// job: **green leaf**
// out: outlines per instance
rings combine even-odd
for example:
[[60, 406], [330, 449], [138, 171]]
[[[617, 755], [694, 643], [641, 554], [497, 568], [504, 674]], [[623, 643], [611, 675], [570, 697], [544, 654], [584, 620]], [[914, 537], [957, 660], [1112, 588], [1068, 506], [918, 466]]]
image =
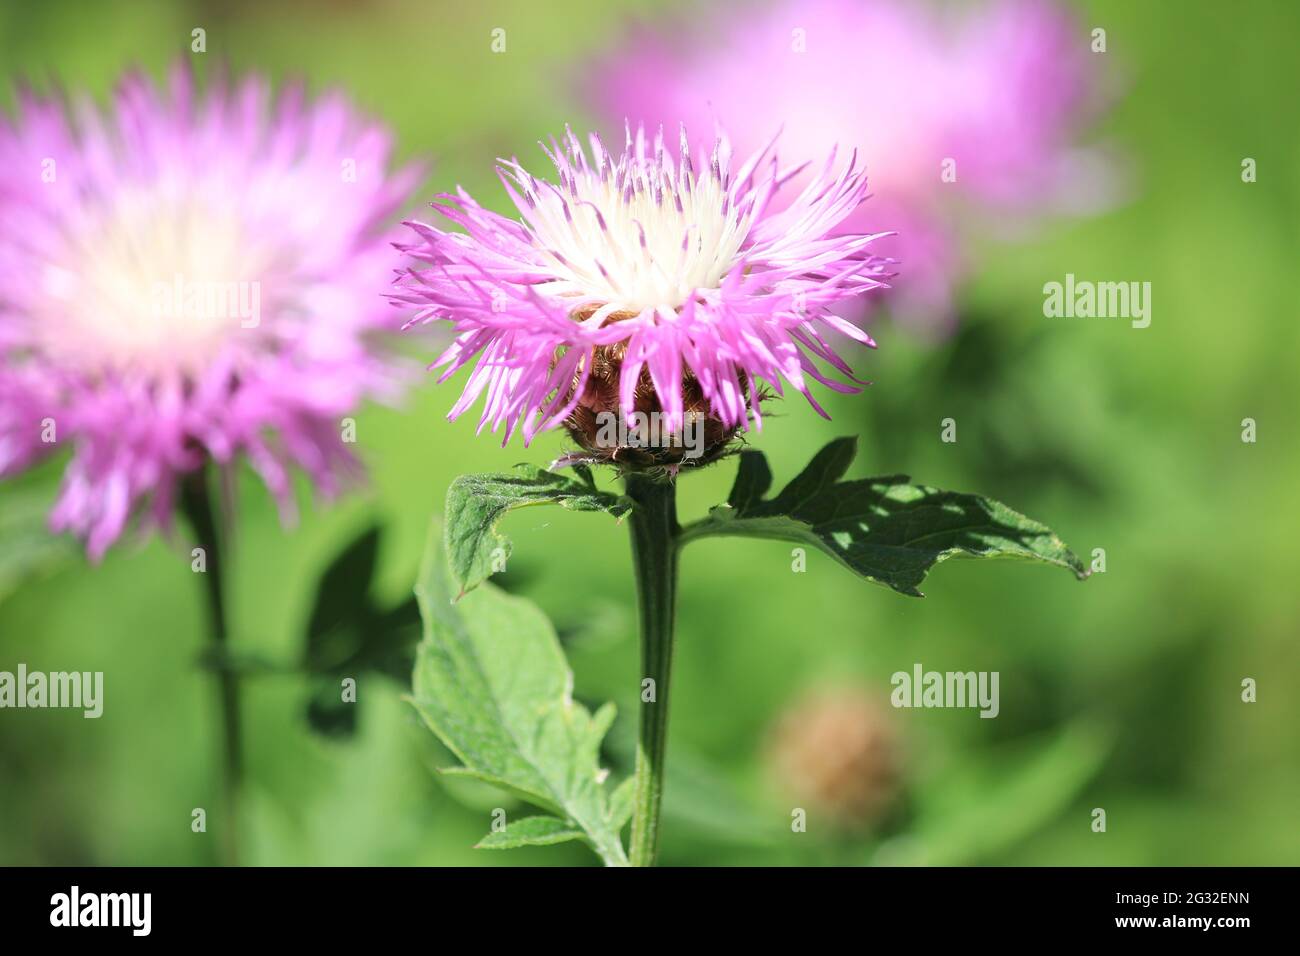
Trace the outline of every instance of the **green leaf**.
[[707, 517], [682, 529], [681, 543], [712, 535], [736, 535], [780, 539], [819, 548], [856, 573], [907, 595], [921, 596], [918, 586], [934, 565], [951, 557], [992, 557], [1030, 559], [1071, 569], [1080, 580], [1088, 575], [1083, 564], [1050, 529], [999, 502], [982, 496], [944, 491], [912, 483], [903, 475], [841, 481], [856, 453], [855, 438], [840, 438], [824, 447], [804, 470], [772, 499], [763, 498], [771, 483], [771, 473], [761, 452], [742, 451], [740, 468], [727, 504], [713, 508]]
[[509, 849], [518, 847], [551, 845], [583, 838], [582, 831], [554, 816], [536, 815], [508, 823], [503, 831], [490, 833], [475, 846], [479, 849]]
[[381, 528], [374, 523], [361, 530], [330, 563], [319, 579], [307, 629], [302, 664], [311, 677], [306, 717], [313, 730], [327, 737], [343, 738], [356, 732], [357, 705], [342, 700], [339, 681], [346, 676], [359, 680], [364, 674], [378, 673], [403, 681], [409, 676], [420, 632], [418, 607], [413, 597], [395, 607], [381, 607], [371, 595], [381, 537]]
[[309, 619], [305, 657], [308, 665], [314, 669], [324, 669], [353, 650], [345, 645], [339, 648], [340, 639], [355, 621], [361, 609], [368, 609], [370, 603], [370, 589], [377, 561], [380, 533], [379, 525], [372, 524], [367, 527], [339, 553], [321, 575], [317, 587], [314, 605]]
[[417, 651], [412, 702], [430, 729], [461, 760], [465, 774], [511, 791], [577, 829], [608, 865], [627, 865], [627, 859], [611, 814], [611, 804], [597, 759], [601, 743], [615, 715], [609, 703], [593, 714], [572, 699], [572, 676], [550, 621], [533, 603], [486, 584], [453, 604], [446, 557], [434, 526], [416, 590], [424, 622], [424, 637]]
[[631, 820], [634, 810], [635, 786], [635, 776], [629, 776], [618, 786], [614, 790], [610, 796], [608, 813], [607, 817], [611, 825], [620, 831]]
[[741, 455], [737, 476], [728, 500], [729, 506], [738, 511], [743, 511], [760, 502], [771, 486], [773, 477], [765, 456], [760, 452], [744, 450]]
[[630, 510], [631, 504], [625, 497], [597, 490], [590, 469], [580, 465], [573, 468], [574, 478], [527, 465], [519, 465], [514, 474], [463, 475], [454, 480], [448, 490], [445, 508], [445, 546], [453, 578], [460, 597], [485, 580], [510, 556], [510, 540], [495, 530], [498, 523], [509, 511], [533, 505], [556, 504], [574, 511], [603, 511], [620, 518]]

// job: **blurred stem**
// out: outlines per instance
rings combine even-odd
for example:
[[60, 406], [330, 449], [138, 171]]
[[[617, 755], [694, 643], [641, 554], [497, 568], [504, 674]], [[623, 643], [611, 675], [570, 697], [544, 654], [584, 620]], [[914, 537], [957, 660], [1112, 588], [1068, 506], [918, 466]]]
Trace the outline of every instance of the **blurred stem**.
[[[205, 572], [200, 576], [204, 579], [208, 617], [211, 656], [218, 661], [224, 660], [228, 647], [228, 628], [223, 584], [224, 570], [217, 510], [208, 485], [206, 468], [187, 475], [181, 487], [181, 507], [205, 555]], [[214, 670], [218, 678], [222, 726], [224, 819], [221, 824], [221, 860], [224, 865], [233, 866], [238, 864], [237, 823], [238, 797], [242, 779], [243, 767], [239, 704], [239, 673], [233, 668], [219, 667]]]
[[653, 698], [647, 701], [643, 687], [635, 775], [635, 792], [629, 855], [632, 866], [652, 866], [657, 851], [667, 736], [669, 692], [674, 635], [678, 531], [674, 482], [631, 472], [626, 477], [627, 492], [634, 505], [629, 521], [639, 609], [642, 676], [653, 680]]

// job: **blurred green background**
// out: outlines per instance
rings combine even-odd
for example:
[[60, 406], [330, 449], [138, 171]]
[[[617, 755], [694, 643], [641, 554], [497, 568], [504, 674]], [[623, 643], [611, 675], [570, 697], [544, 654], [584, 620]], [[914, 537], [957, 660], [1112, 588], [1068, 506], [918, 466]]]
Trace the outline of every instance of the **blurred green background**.
[[[1105, 26], [1115, 103], [1092, 138], [1112, 145], [1125, 162], [1133, 195], [1104, 216], [1059, 222], [1022, 244], [976, 243], [957, 336], [928, 345], [884, 321], [871, 329], [882, 347], [857, 365], [875, 384], [863, 396], [829, 399], [830, 424], [790, 402], [753, 441], [785, 481], [830, 437], [862, 434], [857, 474], [905, 471], [930, 484], [992, 495], [1052, 525], [1082, 556], [1104, 547], [1108, 570], [1081, 585], [1060, 571], [1015, 563], [944, 563], [914, 601], [859, 582], [817, 553], [798, 575], [783, 544], [715, 539], [684, 556], [662, 862], [673, 864], [956, 863], [1027, 864], [1294, 864], [1300, 861], [1300, 655], [1297, 645], [1297, 360], [1300, 116], [1294, 55], [1300, 7], [1288, 2], [1143, 4], [1114, 0], [1077, 4], [1081, 27]], [[0, 7], [1, 72], [103, 92], [132, 63], [157, 73], [188, 50], [191, 29], [207, 29], [207, 62], [339, 86], [396, 128], [402, 157], [433, 158], [424, 198], [457, 182], [502, 209], [492, 158], [530, 155], [539, 136], [590, 121], [569, 81], [585, 59], [617, 42], [627, 16], [662, 17], [663, 3], [250, 3], [7, 3]], [[192, 864], [216, 860], [216, 835], [191, 833], [190, 809], [217, 806], [215, 690], [196, 662], [204, 641], [202, 600], [184, 535], [122, 544], [97, 568], [55, 546], [37, 574], [17, 577], [0, 561], [0, 670], [103, 670], [106, 712], [93, 722], [70, 710], [0, 712], [0, 864]], [[244, 694], [250, 788], [242, 831], [245, 862], [269, 864], [587, 864], [595, 858], [577, 844], [500, 853], [474, 850], [502, 797], [444, 786], [432, 769], [449, 762], [386, 676], [361, 679], [356, 736], [325, 740], [305, 720], [310, 681], [292, 670], [251, 679]], [[273, 661], [297, 661], [320, 572], [372, 521], [383, 526], [375, 598], [396, 605], [408, 596], [428, 525], [454, 475], [552, 459], [563, 443], [552, 435], [529, 450], [473, 437], [474, 417], [444, 421], [458, 388], [426, 379], [402, 409], [365, 408], [357, 422], [369, 486], [334, 504], [307, 502], [299, 527], [282, 530], [267, 494], [244, 473], [230, 598], [237, 645]], [[937, 670], [999, 670], [1002, 716], [986, 721], [965, 710], [891, 711], [902, 765], [901, 797], [875, 830], [843, 837], [820, 827], [792, 835], [789, 806], [766, 763], [770, 727], [789, 702], [827, 681], [887, 695], [889, 676], [918, 662]], [[619, 771], [638, 672], [627, 536], [606, 517], [532, 508], [507, 520], [516, 551], [504, 585], [539, 602], [561, 628], [583, 700], [621, 703], [608, 761]], [[1041, 285], [1066, 273], [1153, 283], [1153, 324], [1139, 331], [1122, 321], [1044, 319]], [[61, 461], [0, 487], [4, 515], [51, 502]], [[680, 482], [683, 519], [725, 498], [735, 465], [728, 462]], [[490, 30], [507, 28], [508, 53], [490, 53]], [[958, 420], [958, 443], [939, 442], [943, 417]], [[1258, 680], [1258, 703], [1240, 701], [1242, 678]], [[1258, 160], [1258, 183], [1240, 181], [1244, 156]], [[1241, 442], [1242, 418], [1258, 421], [1258, 443]], [[1091, 832], [1094, 807], [1107, 810], [1107, 833]]]

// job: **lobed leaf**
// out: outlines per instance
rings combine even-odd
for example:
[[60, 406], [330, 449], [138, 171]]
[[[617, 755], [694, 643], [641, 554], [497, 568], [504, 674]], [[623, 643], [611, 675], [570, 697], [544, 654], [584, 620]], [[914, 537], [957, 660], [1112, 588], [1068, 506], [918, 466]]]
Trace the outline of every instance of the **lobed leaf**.
[[623, 797], [612, 803], [598, 759], [601, 743], [615, 716], [609, 703], [592, 714], [572, 699], [572, 676], [550, 621], [534, 604], [487, 584], [454, 603], [446, 559], [436, 529], [432, 532], [416, 590], [424, 623], [424, 636], [419, 647], [413, 677], [413, 703], [427, 725], [464, 765], [460, 772], [511, 791], [580, 833], [608, 865], [627, 865], [615, 816], [622, 813]]
[[556, 504], [574, 511], [603, 511], [620, 518], [630, 510], [631, 504], [624, 496], [598, 490], [590, 470], [580, 465], [573, 468], [574, 478], [527, 465], [519, 465], [514, 474], [460, 475], [449, 487], [445, 508], [445, 543], [447, 558], [460, 597], [488, 578], [493, 572], [495, 564], [509, 557], [511, 546], [510, 540], [496, 530], [497, 524], [510, 511], [534, 505]]
[[535, 815], [508, 823], [504, 830], [490, 833], [475, 846], [480, 849], [509, 849], [527, 846], [551, 845], [584, 838], [582, 831], [563, 820], [553, 816]]
[[856, 453], [856, 438], [840, 438], [825, 446], [802, 472], [773, 498], [763, 498], [771, 484], [771, 472], [761, 452], [743, 450], [737, 478], [726, 504], [713, 508], [707, 517], [682, 529], [681, 543], [712, 535], [736, 535], [780, 539], [819, 548], [859, 575], [910, 596], [922, 596], [918, 587], [934, 565], [951, 557], [990, 557], [1034, 560], [1071, 569], [1080, 580], [1088, 575], [1080, 559], [1047, 527], [988, 497], [945, 491], [913, 483], [903, 475], [841, 481]]

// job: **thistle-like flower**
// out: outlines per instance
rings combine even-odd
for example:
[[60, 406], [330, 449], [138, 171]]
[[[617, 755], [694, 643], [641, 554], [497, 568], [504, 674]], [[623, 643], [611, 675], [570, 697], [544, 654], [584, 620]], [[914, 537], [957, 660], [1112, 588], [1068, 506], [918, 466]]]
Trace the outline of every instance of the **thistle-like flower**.
[[216, 81], [199, 94], [186, 67], [177, 67], [162, 89], [136, 73], [123, 79], [107, 112], [82, 97], [70, 113], [61, 99], [21, 90], [17, 118], [0, 124], [0, 475], [11, 475], [59, 448], [73, 449], [50, 523], [84, 537], [91, 557], [101, 556], [135, 513], [166, 526], [181, 478], [212, 460], [224, 465], [243, 453], [275, 495], [287, 520], [293, 514], [290, 466], [302, 467], [319, 490], [330, 494], [355, 467], [341, 419], [365, 396], [388, 397], [395, 393], [392, 358], [371, 340], [391, 315], [379, 294], [391, 264], [384, 224], [415, 185], [415, 169], [389, 174], [390, 139], [383, 128], [363, 120], [336, 94], [308, 104], [301, 88], [289, 88], [272, 102], [264, 80]]
[[[971, 267], [970, 242], [1016, 229], [1050, 211], [1081, 211], [1100, 204], [1111, 190], [1101, 154], [1075, 146], [1076, 133], [1095, 111], [1094, 60], [1088, 37], [1065, 12], [1044, 0], [990, 0], [976, 9], [911, 0], [780, 0], [759, 6], [720, 5], [709, 18], [692, 17], [661, 32], [641, 30], [611, 56], [594, 63], [584, 75], [583, 92], [610, 119], [628, 116], [635, 122], [722, 123], [740, 151], [757, 148], [782, 121], [786, 139], [809, 159], [836, 143], [857, 147], [873, 176], [871, 213], [898, 233], [876, 249], [899, 260], [902, 275], [887, 302], [908, 325], [943, 329], [953, 318], [953, 286]], [[863, 228], [861, 215], [845, 226]]]
[[[451, 418], [485, 397], [480, 427], [504, 428], [506, 443], [517, 429], [527, 444], [541, 430], [563, 424], [589, 457], [637, 466], [699, 464], [717, 457], [737, 430], [761, 423], [760, 397], [767, 388], [779, 395], [788, 384], [821, 411], [810, 391], [813, 380], [841, 392], [857, 389], [826, 374], [832, 370], [856, 382], [828, 332], [874, 346], [868, 335], [833, 313], [839, 304], [885, 284], [888, 262], [867, 251], [879, 234], [832, 235], [834, 228], [864, 201], [867, 178], [855, 157], [837, 171], [833, 149], [819, 173], [779, 212], [774, 212], [773, 194], [799, 171], [779, 168], [771, 141], [733, 172], [731, 148], [724, 135], [694, 157], [684, 128], [675, 147], [629, 127], [622, 153], [609, 153], [596, 133], [590, 136], [590, 156], [573, 132], [543, 148], [557, 171], [554, 183], [536, 178], [515, 160], [502, 161], [497, 171], [522, 220], [508, 218], [481, 207], [464, 190], [440, 196], [434, 208], [463, 233], [411, 221], [417, 240], [398, 247], [418, 264], [402, 271], [394, 301], [418, 307], [412, 322], [450, 320], [458, 336], [432, 367], [445, 369], [441, 381], [478, 359]], [[652, 434], [679, 437], [694, 424], [705, 440], [692, 459], [689, 442], [647, 442], [644, 427], [656, 418]]]

